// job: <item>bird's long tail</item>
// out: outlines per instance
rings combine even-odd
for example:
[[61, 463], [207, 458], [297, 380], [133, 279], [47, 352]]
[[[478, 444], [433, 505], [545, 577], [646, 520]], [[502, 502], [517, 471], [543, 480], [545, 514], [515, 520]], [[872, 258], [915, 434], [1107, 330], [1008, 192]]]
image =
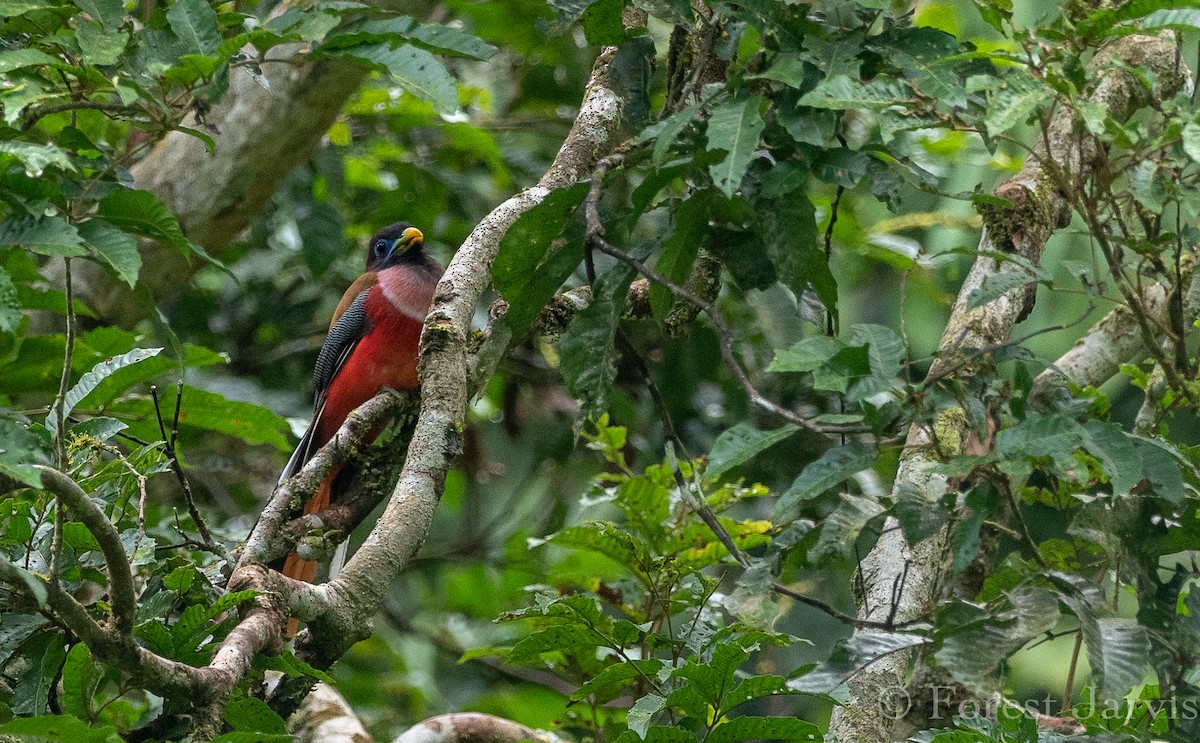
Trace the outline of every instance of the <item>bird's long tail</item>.
[[[287, 554], [281, 573], [285, 576], [300, 581], [312, 583], [316, 575], [318, 565], [317, 561], [302, 559], [295, 552]], [[311, 498], [305, 503], [304, 514], [319, 512], [327, 508], [330, 502], [332, 484], [341, 468], [336, 468], [327, 475]], [[298, 627], [298, 622], [294, 618], [289, 621], [286, 637], [290, 639], [295, 635]]]

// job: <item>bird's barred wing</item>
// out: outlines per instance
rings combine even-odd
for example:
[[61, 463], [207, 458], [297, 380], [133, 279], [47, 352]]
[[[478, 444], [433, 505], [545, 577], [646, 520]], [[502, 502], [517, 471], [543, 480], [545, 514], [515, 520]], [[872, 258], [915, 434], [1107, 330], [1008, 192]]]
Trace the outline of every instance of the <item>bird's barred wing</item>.
[[332, 325], [320, 351], [314, 371], [313, 380], [319, 410], [326, 390], [335, 376], [367, 331], [369, 321], [366, 309], [366, 301], [371, 289], [364, 289], [354, 299], [346, 310], [340, 314]]
[[293, 454], [281, 474], [279, 484], [295, 475], [311, 457], [316, 448], [315, 441], [317, 426], [324, 409], [328, 387], [367, 330], [369, 322], [365, 305], [370, 289], [364, 289], [357, 295], [346, 309], [338, 315], [331, 327], [318, 356], [313, 378], [316, 399], [313, 419]]

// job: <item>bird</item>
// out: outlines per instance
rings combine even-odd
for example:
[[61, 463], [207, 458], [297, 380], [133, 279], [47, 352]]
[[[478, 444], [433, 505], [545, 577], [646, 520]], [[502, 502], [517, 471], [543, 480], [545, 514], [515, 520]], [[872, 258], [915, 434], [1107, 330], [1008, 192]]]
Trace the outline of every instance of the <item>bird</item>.
[[[334, 436], [350, 413], [384, 389], [409, 390], [418, 388], [418, 358], [420, 337], [443, 267], [424, 251], [424, 234], [408, 222], [397, 222], [378, 231], [370, 240], [364, 273], [347, 288], [333, 315], [327, 335], [318, 356], [313, 375], [315, 399], [313, 419], [282, 472], [279, 484], [294, 476], [315, 453]], [[304, 505], [304, 514], [322, 511], [338, 500], [340, 466], [331, 471]], [[287, 577], [311, 583], [317, 574], [317, 561], [303, 560], [294, 551], [285, 558], [281, 572]], [[331, 579], [344, 562], [346, 542], [341, 543], [330, 567]]]

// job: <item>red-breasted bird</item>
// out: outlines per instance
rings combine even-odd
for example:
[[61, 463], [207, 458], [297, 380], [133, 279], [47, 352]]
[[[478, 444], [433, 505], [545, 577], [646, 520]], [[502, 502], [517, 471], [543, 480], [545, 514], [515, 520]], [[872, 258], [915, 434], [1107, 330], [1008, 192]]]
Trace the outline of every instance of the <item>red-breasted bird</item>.
[[[333, 437], [350, 412], [388, 386], [399, 391], [418, 387], [417, 365], [420, 335], [437, 285], [444, 268], [424, 252], [424, 234], [408, 223], [400, 222], [381, 229], [370, 241], [365, 273], [352, 283], [337, 307], [314, 370], [315, 408], [312, 422], [281, 475], [280, 483], [295, 475], [319, 448]], [[304, 505], [304, 514], [322, 511], [340, 496], [334, 483], [341, 468], [334, 469], [323, 481], [320, 487]], [[282, 571], [285, 576], [310, 583], [315, 577], [317, 562], [300, 559], [294, 552], [286, 557]], [[344, 555], [344, 541], [335, 562]]]

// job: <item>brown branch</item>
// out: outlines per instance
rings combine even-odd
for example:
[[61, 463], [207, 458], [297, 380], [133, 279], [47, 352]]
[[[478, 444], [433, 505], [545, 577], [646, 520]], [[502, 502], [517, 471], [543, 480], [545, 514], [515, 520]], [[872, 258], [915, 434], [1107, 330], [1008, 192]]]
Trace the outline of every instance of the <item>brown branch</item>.
[[118, 532], [103, 511], [95, 504], [75, 481], [61, 472], [49, 467], [38, 467], [43, 488], [52, 493], [81, 521], [97, 541], [108, 569], [111, 616], [115, 630], [123, 636], [131, 636], [137, 606], [130, 564]]
[[394, 739], [391, 743], [519, 743], [523, 741], [534, 741], [538, 743], [565, 743], [562, 739], [547, 731], [535, 730], [506, 719], [483, 713], [466, 712], [441, 715], [425, 720]]

